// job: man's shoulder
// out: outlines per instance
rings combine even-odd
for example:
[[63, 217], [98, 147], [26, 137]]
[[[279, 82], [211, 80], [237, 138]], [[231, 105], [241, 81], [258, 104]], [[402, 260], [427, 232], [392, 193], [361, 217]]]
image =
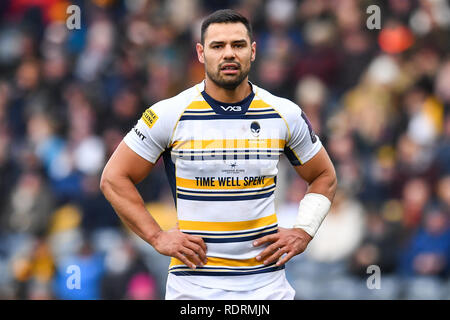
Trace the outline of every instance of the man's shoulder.
[[270, 105], [279, 112], [287, 116], [291, 114], [296, 115], [301, 114], [301, 108], [294, 102], [286, 98], [278, 96], [274, 94], [263, 88], [256, 86], [255, 95], [260, 99]]
[[151, 109], [162, 114], [174, 115], [178, 113], [183, 111], [188, 105], [194, 101], [200, 96], [201, 96], [201, 92], [198, 88], [198, 84], [197, 84], [183, 91], [172, 97], [165, 99], [159, 101], [152, 105]]

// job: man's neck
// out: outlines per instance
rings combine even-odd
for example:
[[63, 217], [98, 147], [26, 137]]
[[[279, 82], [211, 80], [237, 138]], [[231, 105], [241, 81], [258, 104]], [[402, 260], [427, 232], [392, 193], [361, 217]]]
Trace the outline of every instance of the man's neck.
[[210, 79], [206, 78], [205, 83], [205, 91], [209, 96], [218, 101], [226, 103], [235, 103], [241, 101], [247, 97], [251, 92], [251, 87], [248, 82], [248, 78], [244, 79], [235, 89], [229, 90], [218, 86]]

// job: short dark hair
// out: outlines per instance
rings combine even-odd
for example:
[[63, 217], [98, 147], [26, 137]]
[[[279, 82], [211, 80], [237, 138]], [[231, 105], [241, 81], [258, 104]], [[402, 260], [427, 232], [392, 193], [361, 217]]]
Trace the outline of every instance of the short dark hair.
[[246, 28], [251, 41], [253, 37], [252, 28], [247, 18], [236, 11], [231, 9], [222, 9], [214, 12], [207, 17], [205, 19], [202, 24], [201, 29], [201, 43], [204, 44], [205, 36], [206, 31], [210, 24], [215, 23], [242, 23]]

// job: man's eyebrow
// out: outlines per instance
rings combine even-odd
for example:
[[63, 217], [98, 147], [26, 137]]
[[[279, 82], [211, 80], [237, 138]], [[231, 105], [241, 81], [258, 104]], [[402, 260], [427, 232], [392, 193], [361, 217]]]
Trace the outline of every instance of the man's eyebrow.
[[[211, 41], [209, 44], [209, 46], [221, 44], [225, 44], [225, 41]], [[246, 43], [248, 42], [244, 39], [239, 39], [241, 40], [236, 40], [232, 41], [232, 44], [241, 43]]]
[[219, 44], [223, 44], [226, 42], [222, 41], [211, 41], [209, 44], [210, 46]]

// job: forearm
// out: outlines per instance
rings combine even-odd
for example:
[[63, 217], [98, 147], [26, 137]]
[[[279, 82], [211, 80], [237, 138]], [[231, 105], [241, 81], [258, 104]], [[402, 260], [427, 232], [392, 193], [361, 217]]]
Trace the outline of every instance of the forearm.
[[161, 231], [160, 227], [145, 207], [144, 201], [133, 183], [129, 178], [117, 176], [109, 177], [104, 174], [101, 183], [101, 189], [105, 196], [121, 219], [131, 230], [148, 243], [153, 245], [153, 241], [156, 235]]
[[302, 229], [308, 233], [312, 238], [314, 236], [328, 212], [333, 201], [337, 186], [337, 181], [334, 167], [324, 149], [323, 149], [314, 160], [306, 164], [306, 167], [297, 169], [299, 173], [308, 183], [308, 188], [307, 193], [300, 203], [298, 216], [294, 227]]
[[334, 171], [329, 170], [325, 171], [321, 174], [308, 185], [307, 193], [315, 193], [320, 194], [328, 198], [332, 202], [334, 198], [337, 186], [337, 180]]

